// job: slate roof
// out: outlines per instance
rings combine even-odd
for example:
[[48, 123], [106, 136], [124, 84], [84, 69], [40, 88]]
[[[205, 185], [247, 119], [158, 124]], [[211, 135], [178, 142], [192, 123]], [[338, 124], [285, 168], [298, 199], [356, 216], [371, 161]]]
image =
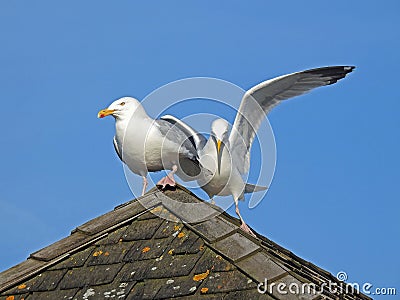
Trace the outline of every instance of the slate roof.
[[[346, 286], [329, 273], [302, 259], [261, 235], [255, 238], [240, 230], [238, 220], [223, 212], [216, 206], [200, 200], [186, 189], [179, 187], [174, 191], [161, 192], [153, 190], [144, 196], [121, 205], [113, 210], [74, 229], [69, 236], [30, 255], [27, 260], [5, 271], [0, 274], [0, 300], [35, 299], [162, 299], [176, 297], [180, 299], [371, 299], [362, 294], [344, 292]], [[301, 288], [303, 283], [314, 284], [318, 290], [322, 283], [328, 284], [330, 282], [338, 286], [336, 294], [326, 288], [321, 294], [316, 294], [314, 290], [296, 291], [297, 286]], [[267, 279], [269, 290], [264, 295], [257, 291], [257, 284], [263, 282]], [[285, 293], [279, 293], [278, 284], [281, 284]]]

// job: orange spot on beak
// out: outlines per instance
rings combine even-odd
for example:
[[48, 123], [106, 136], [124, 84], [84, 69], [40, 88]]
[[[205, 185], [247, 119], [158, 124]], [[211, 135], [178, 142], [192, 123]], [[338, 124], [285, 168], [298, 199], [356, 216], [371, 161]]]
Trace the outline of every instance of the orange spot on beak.
[[115, 111], [116, 110], [103, 109], [105, 110], [100, 110], [98, 113], [98, 118], [103, 118], [109, 115], [112, 115]]

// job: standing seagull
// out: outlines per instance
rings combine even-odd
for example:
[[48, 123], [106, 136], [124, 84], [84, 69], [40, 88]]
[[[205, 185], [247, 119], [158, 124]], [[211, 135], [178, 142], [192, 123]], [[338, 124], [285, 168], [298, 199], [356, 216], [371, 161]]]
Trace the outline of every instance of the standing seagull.
[[207, 168], [212, 173], [202, 173], [198, 181], [203, 190], [211, 197], [215, 195], [224, 196], [232, 195], [235, 202], [236, 212], [241, 221], [241, 228], [250, 234], [254, 235], [243, 219], [239, 211], [238, 200], [244, 200], [244, 193], [260, 191], [266, 188], [247, 184], [243, 180], [242, 176], [248, 173], [250, 165], [250, 149], [262, 121], [271, 110], [282, 101], [306, 93], [317, 87], [333, 84], [343, 78], [356, 67], [350, 66], [333, 66], [303, 71], [277, 77], [263, 82], [253, 87], [244, 94], [230, 133], [228, 121], [221, 119], [217, 119], [212, 124], [210, 137], [205, 143], [195, 131], [181, 121], [169, 116], [161, 118], [176, 124], [189, 135], [193, 135], [197, 145], [197, 149], [201, 166]]
[[200, 173], [200, 169], [196, 149], [185, 134], [178, 128], [169, 122], [162, 120], [155, 120], [149, 117], [139, 101], [131, 97], [124, 97], [115, 101], [106, 109], [99, 111], [98, 118], [103, 118], [111, 114], [115, 119], [116, 133], [113, 140], [115, 149], [119, 157], [129, 168], [135, 174], [142, 176], [143, 180], [142, 196], [145, 193], [148, 182], [147, 177], [148, 172], [160, 171], [166, 169], [171, 169], [171, 172], [156, 184], [165, 188], [166, 185], [175, 186], [174, 174], [176, 173], [183, 180], [188, 181]]

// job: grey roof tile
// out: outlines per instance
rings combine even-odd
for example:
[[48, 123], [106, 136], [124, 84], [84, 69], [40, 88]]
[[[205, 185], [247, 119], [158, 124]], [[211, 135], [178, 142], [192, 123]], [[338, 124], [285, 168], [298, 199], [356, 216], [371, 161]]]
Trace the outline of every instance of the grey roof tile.
[[[158, 218], [158, 215], [149, 211], [141, 215], [136, 219], [138, 220], [142, 220], [153, 219]], [[159, 207], [161, 207], [160, 205]]]
[[204, 273], [208, 271], [214, 271], [218, 272], [223, 271], [230, 271], [236, 268], [235, 267], [234, 265], [233, 265], [228, 261], [222, 258], [223, 257], [212, 250], [210, 248], [206, 247], [203, 251], [204, 251], [204, 253], [202, 257], [195, 267], [194, 272], [196, 274], [200, 274]]
[[165, 220], [158, 229], [154, 236], [154, 238], [163, 238], [172, 236], [174, 234], [178, 234], [181, 230], [183, 228], [183, 224], [180, 222], [174, 222], [169, 220]]
[[169, 246], [171, 251], [174, 254], [194, 254], [200, 251], [201, 246], [205, 243], [201, 242], [198, 242], [199, 238], [194, 232], [192, 232], [185, 227], [180, 231], [173, 234], [174, 238]]
[[125, 299], [136, 282], [121, 282], [117, 280], [109, 284], [101, 285], [94, 285], [83, 287], [74, 297], [74, 299], [85, 299], [89, 300], [104, 299]]
[[125, 263], [123, 267], [120, 272], [121, 276], [121, 280], [125, 282], [144, 280], [147, 276], [148, 271], [149, 267], [149, 262], [144, 260], [142, 261], [136, 261], [129, 263]]
[[253, 255], [244, 259], [236, 264], [236, 265], [259, 282], [264, 282], [265, 278], [270, 282], [272, 282], [279, 277], [283, 277], [283, 275], [288, 272], [279, 265], [273, 261], [265, 254], [261, 252], [258, 252]]
[[148, 239], [152, 238], [152, 237], [163, 221], [164, 220], [162, 220], [158, 218], [156, 219], [151, 219], [138, 221], [134, 221], [126, 230], [123, 234], [121, 238], [125, 241], [140, 240]]
[[203, 249], [204, 247], [204, 241], [194, 233], [193, 232], [189, 232], [186, 236], [180, 240], [175, 239], [174, 242], [177, 241], [177, 242], [172, 244], [173, 253], [176, 254], [193, 254], [197, 253]]
[[41, 269], [42, 268], [46, 266], [45, 262], [29, 259], [7, 270], [0, 273], [0, 292], [2, 291], [1, 290], [8, 287], [8, 285], [13, 283], [14, 281], [19, 279], [21, 281], [25, 279], [27, 275]]
[[195, 223], [203, 221], [218, 215], [220, 214], [220, 212], [211, 207], [208, 203], [199, 201], [193, 201], [194, 198], [185, 193], [185, 194], [180, 193], [179, 202], [176, 194], [168, 193], [164, 194], [162, 193], [158, 193], [157, 196], [161, 201], [163, 206], [186, 222], [189, 223]]
[[105, 238], [101, 239], [96, 242], [96, 245], [101, 245], [114, 244], [118, 242], [122, 241], [122, 236], [125, 232], [126, 231], [130, 224], [129, 224], [122, 227], [116, 229], [108, 234]]
[[172, 277], [174, 278], [165, 279], [161, 287], [155, 297], [155, 299], [176, 298], [174, 297], [185, 296], [195, 294], [198, 288], [201, 283], [196, 281], [190, 280], [186, 277]]
[[122, 262], [123, 258], [136, 242], [120, 242], [115, 244], [109, 245], [100, 245], [92, 249], [92, 251], [87, 262], [87, 266], [113, 264], [117, 263]]
[[153, 194], [149, 194], [138, 201], [133, 201], [126, 205], [117, 207], [116, 209], [110, 212], [96, 218], [76, 228], [77, 231], [90, 235], [96, 234], [106, 229], [125, 221], [129, 220], [147, 210], [147, 208], [155, 206], [160, 203], [159, 199]]
[[168, 250], [170, 244], [173, 238], [174, 237], [170, 237], [162, 239], [155, 239], [136, 242], [135, 246], [130, 248], [130, 249], [126, 254], [123, 261], [132, 262], [130, 261], [149, 259], [154, 259], [160, 257], [164, 252]]
[[208, 288], [207, 292], [209, 293], [226, 292], [242, 290], [249, 289], [256, 289], [256, 284], [250, 279], [238, 270], [232, 270], [234, 271], [222, 272], [213, 272], [208, 276], [206, 280], [202, 286], [202, 288]]
[[122, 280], [127, 281], [136, 281], [146, 279], [167, 278], [172, 277], [187, 276], [192, 270], [194, 266], [200, 257], [202, 253], [197, 254], [181, 255], [176, 255], [166, 254], [161, 257], [156, 259], [135, 261], [126, 264], [121, 271], [122, 275]]
[[193, 225], [194, 228], [198, 234], [199, 234], [209, 242], [211, 243], [228, 235], [237, 230], [237, 227], [232, 224], [228, 222], [224, 219], [219, 217], [214, 217], [198, 224]]
[[165, 280], [163, 279], [155, 279], [151, 280], [146, 280], [142, 282], [136, 284], [131, 290], [126, 299], [127, 300], [144, 299], [142, 300], [150, 299], [154, 299], [155, 296], [158, 292], [162, 285]]
[[91, 246], [87, 248], [69, 256], [63, 260], [49, 268], [49, 270], [66, 269], [79, 267], [83, 266], [86, 261], [95, 247]]
[[22, 282], [17, 286], [5, 292], [4, 295], [11, 295], [22, 294], [37, 291], [47, 291], [55, 289], [58, 284], [66, 272], [68, 270], [55, 270], [53, 271], [47, 271], [42, 273], [35, 277], [28, 280]]
[[148, 273], [149, 278], [163, 278], [184, 276], [188, 275], [192, 270], [194, 266], [200, 257], [202, 253], [197, 254], [179, 255], [165, 255], [163, 259], [151, 265], [149, 269], [149, 275]]
[[[67, 290], [58, 290], [42, 292], [35, 292], [27, 297], [23, 299], [30, 300], [41, 300], [45, 299], [52, 300], [58, 299], [65, 300], [72, 300], [77, 292], [79, 290], [77, 289], [71, 289]], [[15, 300], [17, 299], [16, 297]]]
[[216, 249], [225, 255], [230, 259], [235, 262], [243, 258], [256, 251], [260, 250], [260, 246], [256, 244], [241, 234], [240, 233], [236, 233], [224, 239], [217, 242], [213, 245]]
[[116, 264], [112, 265], [102, 265], [72, 269], [67, 272], [59, 284], [59, 289], [67, 289], [79, 287], [83, 287], [89, 285], [94, 285], [107, 284], [113, 281], [116, 275], [121, 268], [123, 264]]
[[70, 251], [74, 249], [79, 245], [82, 245], [91, 240], [91, 238], [84, 234], [77, 232], [63, 239], [56, 242], [51, 245], [31, 254], [30, 257], [39, 260], [45, 261], [49, 261]]
[[33, 286], [31, 286], [29, 290], [30, 292], [49, 291], [54, 290], [63, 277], [67, 271], [66, 269], [62, 269], [64, 270], [60, 270], [48, 271], [43, 273], [36, 277], [34, 277], [38, 279]]

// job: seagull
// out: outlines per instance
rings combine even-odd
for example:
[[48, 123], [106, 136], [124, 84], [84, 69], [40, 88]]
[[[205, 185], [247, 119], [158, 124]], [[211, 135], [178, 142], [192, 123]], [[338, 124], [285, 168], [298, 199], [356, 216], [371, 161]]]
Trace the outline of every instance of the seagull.
[[176, 185], [174, 177], [175, 172], [183, 181], [193, 180], [194, 176], [200, 174], [200, 168], [195, 147], [184, 133], [180, 129], [169, 122], [164, 120], [155, 120], [149, 117], [141, 104], [137, 99], [130, 97], [123, 97], [113, 102], [109, 107], [98, 112], [98, 118], [103, 118], [111, 114], [115, 119], [115, 123], [116, 133], [113, 139], [114, 148], [119, 157], [129, 168], [134, 173], [141, 176], [143, 180], [142, 196], [145, 192], [148, 184], [147, 176], [149, 172], [154, 172], [166, 169], [170, 169], [169, 174], [159, 181], [157, 185], [163, 187]]
[[281, 76], [265, 81], [253, 87], [244, 94], [231, 130], [228, 122], [222, 118], [212, 121], [210, 138], [205, 141], [200, 135], [189, 126], [181, 121], [171, 116], [164, 116], [163, 119], [175, 124], [188, 135], [193, 137], [198, 153], [200, 165], [211, 171], [207, 174], [202, 172], [198, 179], [198, 183], [210, 198], [216, 195], [223, 196], [232, 195], [235, 203], [236, 213], [240, 219], [242, 230], [254, 236], [255, 235], [244, 221], [240, 213], [238, 201], [244, 199], [244, 193], [261, 191], [268, 188], [244, 183], [243, 176], [248, 173], [250, 165], [250, 150], [256, 134], [263, 120], [272, 109], [284, 100], [304, 94], [315, 88], [333, 84], [343, 78], [355, 68], [354, 66], [330, 66], [302, 71]]

